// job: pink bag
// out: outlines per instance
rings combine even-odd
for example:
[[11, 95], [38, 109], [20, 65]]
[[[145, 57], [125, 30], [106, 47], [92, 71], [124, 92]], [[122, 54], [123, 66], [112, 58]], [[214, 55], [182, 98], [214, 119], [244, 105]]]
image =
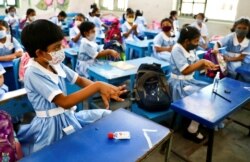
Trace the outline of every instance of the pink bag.
[[28, 64], [30, 57], [28, 53], [27, 52], [23, 53], [23, 54], [20, 61], [19, 70], [19, 80], [22, 81], [23, 81], [26, 68], [27, 63]]

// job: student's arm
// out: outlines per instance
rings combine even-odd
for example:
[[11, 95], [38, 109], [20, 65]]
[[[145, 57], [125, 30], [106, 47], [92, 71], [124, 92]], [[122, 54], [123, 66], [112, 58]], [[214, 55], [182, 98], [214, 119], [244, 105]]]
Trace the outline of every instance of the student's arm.
[[212, 62], [208, 60], [203, 59], [201, 60], [200, 60], [186, 67], [182, 72], [183, 75], [188, 75], [192, 73], [197, 70], [203, 69], [216, 70], [219, 68], [218, 65], [213, 64]]
[[226, 56], [226, 55], [223, 56], [225, 61], [230, 62], [243, 61], [246, 55], [244, 54], [240, 54], [239, 56], [235, 57]]
[[165, 52], [163, 51], [171, 52], [172, 51], [172, 47], [174, 46], [166, 47], [161, 47], [155, 46], [156, 53], [157, 52]]
[[77, 42], [78, 42], [81, 37], [81, 33], [76, 34], [78, 35], [72, 36], [71, 40], [76, 43]]
[[114, 50], [108, 49], [104, 50], [101, 50], [103, 51], [99, 52], [96, 58], [100, 58], [101, 57], [110, 55], [111, 56], [114, 58], [120, 58], [120, 57], [119, 53]]
[[54, 97], [52, 101], [53, 102], [57, 105], [66, 109], [68, 109], [72, 107], [78, 103], [89, 98], [91, 96], [98, 92], [100, 93], [106, 107], [107, 108], [109, 108], [109, 102], [111, 98], [117, 101], [125, 101], [119, 97], [122, 94], [126, 92], [127, 91], [123, 89], [126, 87], [122, 86], [117, 87], [101, 82], [96, 82], [89, 85], [83, 89], [71, 94], [67, 96], [62, 93], [59, 94]]
[[123, 33], [124, 31], [123, 35], [125, 38], [129, 37], [129, 36], [134, 30], [134, 34], [137, 35], [138, 34], [136, 28], [137, 30], [137, 25], [133, 25], [131, 29], [129, 29], [126, 33], [125, 27], [123, 27]]
[[14, 59], [21, 57], [23, 53], [22, 51], [17, 51], [17, 52], [10, 54], [2, 56], [0, 56], [0, 61], [12, 61]]

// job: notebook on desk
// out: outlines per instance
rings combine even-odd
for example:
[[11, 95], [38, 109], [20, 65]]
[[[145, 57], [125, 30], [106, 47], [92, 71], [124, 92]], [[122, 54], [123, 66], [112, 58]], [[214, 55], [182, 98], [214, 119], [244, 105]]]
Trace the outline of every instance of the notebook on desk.
[[136, 68], [137, 67], [133, 65], [122, 61], [118, 61], [120, 62], [112, 62], [111, 65], [118, 68], [122, 70], [128, 70]]

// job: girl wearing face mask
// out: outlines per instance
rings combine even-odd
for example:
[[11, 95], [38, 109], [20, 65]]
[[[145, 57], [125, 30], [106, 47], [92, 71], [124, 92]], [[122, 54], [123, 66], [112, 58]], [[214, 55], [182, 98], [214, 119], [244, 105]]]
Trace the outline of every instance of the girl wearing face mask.
[[95, 24], [97, 31], [97, 35], [102, 35], [103, 33], [103, 28], [102, 30], [103, 26], [106, 30], [108, 27], [110, 26], [108, 26], [102, 22], [100, 18], [101, 16], [100, 11], [96, 4], [94, 4], [96, 3], [92, 4], [90, 8], [93, 10], [89, 13], [89, 18], [88, 16], [89, 21]]
[[70, 46], [74, 48], [79, 48], [80, 46], [82, 37], [80, 32], [79, 27], [81, 24], [82, 23], [85, 21], [85, 16], [82, 14], [80, 13], [76, 15], [74, 23], [74, 26], [71, 28], [70, 29], [69, 38], [70, 36]]
[[206, 18], [205, 20], [205, 15], [202, 13], [198, 13], [198, 14], [194, 16], [195, 20], [196, 21], [192, 23], [191, 26], [193, 26], [197, 28], [200, 32], [201, 33], [201, 37], [199, 42], [199, 46], [204, 49], [207, 49], [208, 39], [208, 29], [206, 24], [204, 23], [208, 20]]
[[[86, 100], [95, 93], [99, 93], [101, 95], [105, 105], [108, 109], [109, 100], [112, 98], [118, 101], [124, 101], [118, 96], [125, 92], [124, 86], [117, 87], [101, 82], [93, 82], [83, 77], [81, 77], [75, 72], [62, 63], [63, 59], [65, 58], [63, 49], [62, 48], [62, 42], [64, 35], [58, 26], [47, 20], [36, 20], [36, 21], [25, 27], [22, 32], [21, 39], [24, 46], [31, 58], [25, 73], [24, 83], [28, 98], [36, 113], [36, 115], [30, 124], [21, 126], [17, 134], [17, 137], [22, 145], [25, 156], [37, 151], [61, 139], [72, 132], [80, 130], [85, 125], [93, 122], [111, 113], [111, 111], [103, 109], [89, 110], [84, 110], [74, 113], [75, 105]], [[82, 89], [67, 96], [66, 85], [67, 82], [72, 84], [76, 84], [82, 88]]]
[[97, 59], [104, 56], [108, 56], [108, 55], [116, 59], [120, 58], [120, 54], [118, 53], [114, 50], [109, 49], [103, 50], [101, 50], [97, 43], [95, 41], [96, 33], [95, 29], [95, 25], [91, 22], [84, 22], [79, 26], [80, 32], [83, 38], [82, 38], [78, 56], [76, 67], [76, 72], [82, 76], [88, 77], [88, 75], [87, 71], [88, 67], [94, 64], [96, 59]]
[[21, 57], [23, 53], [23, 49], [21, 47], [20, 43], [13, 37], [11, 35], [7, 34], [9, 29], [8, 25], [5, 21], [1, 20], [0, 21], [0, 61], [12, 61], [13, 59]]
[[[219, 67], [211, 62], [205, 59], [199, 60], [195, 54], [194, 49], [196, 49], [198, 45], [200, 37], [200, 33], [199, 30], [192, 26], [188, 26], [188, 27], [181, 29], [179, 38], [178, 43], [174, 45], [171, 55], [171, 64], [172, 70], [171, 77], [169, 81], [170, 86], [172, 90], [172, 95], [173, 101], [183, 98], [191, 94], [208, 85], [207, 83], [194, 79], [194, 72], [197, 70], [201, 70], [205, 69], [214, 70], [218, 69]], [[184, 137], [188, 139], [192, 140], [198, 143], [204, 140], [205, 136], [200, 132], [199, 127], [199, 123], [193, 121], [189, 122], [184, 131]]]
[[7, 14], [5, 18], [4, 17], [4, 21], [5, 21], [10, 25], [12, 29], [15, 29], [19, 24], [19, 19], [16, 14], [16, 8], [13, 6], [12, 6], [7, 9], [6, 10], [6, 14]]
[[31, 23], [36, 20], [36, 11], [34, 9], [30, 8], [28, 9], [27, 9], [26, 13], [26, 17], [22, 20], [20, 22], [20, 28], [23, 29], [23, 28]]
[[172, 22], [170, 19], [166, 18], [162, 20], [161, 23], [162, 32], [161, 32], [155, 37], [153, 42], [154, 44], [154, 51], [153, 56], [157, 58], [165, 61], [170, 62], [172, 48], [173, 46], [176, 42], [173, 36], [172, 37], [173, 33], [171, 33], [172, 26]]
[[140, 40], [137, 37], [138, 33], [137, 28], [137, 26], [134, 21], [135, 21], [135, 15], [133, 10], [132, 9], [128, 9], [130, 10], [127, 10], [126, 15], [126, 21], [122, 26], [122, 34], [124, 38], [125, 41], [129, 40], [131, 41], [136, 40]]
[[[250, 70], [250, 22], [249, 18], [241, 18], [237, 20], [236, 20], [234, 24], [232, 30], [231, 28], [232, 33], [229, 34], [217, 43], [219, 47], [223, 46], [227, 47], [226, 48], [227, 53], [224, 56], [225, 61], [229, 62], [227, 63], [229, 74], [233, 77], [237, 76], [235, 71], [238, 67], [242, 66], [249, 70]], [[244, 81], [250, 82], [250, 76], [242, 75]]]

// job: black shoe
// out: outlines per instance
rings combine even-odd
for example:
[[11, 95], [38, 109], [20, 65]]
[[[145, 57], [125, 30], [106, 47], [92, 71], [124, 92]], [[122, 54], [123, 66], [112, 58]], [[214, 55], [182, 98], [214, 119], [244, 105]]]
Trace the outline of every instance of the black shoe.
[[[202, 134], [199, 130], [197, 132], [193, 133], [188, 132], [188, 130], [185, 130], [183, 134], [183, 137], [192, 141], [196, 143], [200, 143], [206, 139], [206, 136]], [[200, 133], [204, 136], [203, 137], [202, 139], [198, 138], [199, 133]]]

